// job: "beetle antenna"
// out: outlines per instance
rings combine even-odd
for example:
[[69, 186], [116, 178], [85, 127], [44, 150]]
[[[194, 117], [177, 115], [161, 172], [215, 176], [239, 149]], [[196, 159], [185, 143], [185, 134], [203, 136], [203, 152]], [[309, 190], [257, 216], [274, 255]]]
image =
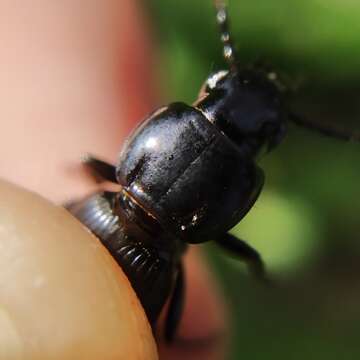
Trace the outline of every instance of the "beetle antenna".
[[345, 141], [349, 141], [360, 142], [360, 134], [358, 133], [349, 132], [342, 128], [335, 127], [331, 125], [326, 125], [312, 122], [297, 115], [290, 112], [289, 118], [292, 122], [299, 126], [315, 131], [324, 135], [330, 137]]
[[231, 70], [237, 70], [237, 58], [236, 51], [231, 38], [229, 30], [229, 22], [228, 17], [227, 6], [224, 0], [214, 0], [214, 3], [216, 11], [216, 16], [217, 22], [220, 28], [220, 34], [221, 40], [223, 44], [223, 52], [225, 59], [228, 63]]

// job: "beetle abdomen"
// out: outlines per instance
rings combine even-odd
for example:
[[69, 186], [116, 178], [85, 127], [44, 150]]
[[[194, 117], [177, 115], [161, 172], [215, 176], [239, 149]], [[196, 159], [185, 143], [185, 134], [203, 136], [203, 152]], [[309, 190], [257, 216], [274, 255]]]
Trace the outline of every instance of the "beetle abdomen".
[[[118, 202], [118, 194], [105, 192], [94, 194], [83, 200], [68, 207], [68, 210], [95, 234], [101, 241], [124, 271], [138, 296], [151, 323], [154, 323], [158, 317], [159, 313], [171, 291], [173, 281], [174, 267], [174, 260], [171, 256], [164, 257], [156, 248], [156, 240], [155, 238], [152, 245], [146, 242], [146, 237], [140, 235], [136, 237], [136, 230], [134, 230], [134, 223], [129, 223], [125, 216], [121, 216], [121, 211], [114, 212], [114, 204]], [[161, 252], [167, 254], [165, 250]]]

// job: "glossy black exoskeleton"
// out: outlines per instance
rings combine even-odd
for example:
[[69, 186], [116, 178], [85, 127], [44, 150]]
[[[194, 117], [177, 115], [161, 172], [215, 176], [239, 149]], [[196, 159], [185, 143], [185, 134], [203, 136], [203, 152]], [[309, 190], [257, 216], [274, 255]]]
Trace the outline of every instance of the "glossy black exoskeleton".
[[255, 203], [264, 183], [264, 174], [255, 161], [259, 153], [270, 150], [280, 143], [286, 131], [286, 123], [290, 120], [328, 135], [346, 139], [352, 137], [344, 133], [307, 122], [290, 113], [284, 103], [283, 87], [279, 84], [275, 73], [253, 68], [242, 69], [238, 66], [228, 30], [227, 14], [223, 1], [217, 0], [215, 4], [224, 48], [224, 54], [229, 64], [229, 70], [216, 72], [207, 79], [196, 102], [191, 106], [181, 103], [173, 103], [156, 111], [139, 126], [123, 147], [117, 165], [113, 166], [90, 156], [85, 163], [102, 179], [121, 185], [119, 191], [97, 193], [68, 207], [70, 211], [100, 239], [128, 276], [145, 310], [150, 322], [154, 325], [167, 299], [171, 296], [165, 331], [168, 340], [172, 339], [181, 314], [184, 290], [184, 278], [181, 259], [188, 243], [200, 243], [212, 240], [239, 256], [258, 277], [265, 279], [263, 265], [258, 253], [243, 241], [235, 238], [227, 232], [242, 219]]

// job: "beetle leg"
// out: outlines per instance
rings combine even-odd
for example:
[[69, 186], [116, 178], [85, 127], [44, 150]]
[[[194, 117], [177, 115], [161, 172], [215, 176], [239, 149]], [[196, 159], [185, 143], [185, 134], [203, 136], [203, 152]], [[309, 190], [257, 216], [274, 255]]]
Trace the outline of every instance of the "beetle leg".
[[165, 321], [165, 339], [167, 343], [172, 342], [175, 336], [181, 317], [183, 311], [185, 288], [185, 283], [183, 266], [180, 262], [178, 269], [176, 281], [172, 294], [168, 310]]
[[323, 135], [344, 141], [349, 141], [360, 142], [360, 134], [346, 130], [340, 127], [336, 127], [331, 124], [323, 124], [316, 122], [311, 121], [305, 118], [299, 116], [293, 113], [289, 113], [289, 119], [297, 125], [310, 130], [315, 131]]
[[98, 181], [103, 182], [103, 181], [107, 181], [118, 184], [116, 177], [116, 170], [115, 166], [112, 165], [93, 156], [88, 154], [83, 158], [82, 162], [85, 167], [89, 170], [91, 175]]
[[226, 233], [221, 237], [215, 240], [219, 245], [233, 254], [241, 260], [245, 262], [250, 272], [257, 278], [263, 281], [267, 281], [266, 273], [264, 264], [259, 253], [252, 247], [242, 240], [237, 238], [233, 234]]

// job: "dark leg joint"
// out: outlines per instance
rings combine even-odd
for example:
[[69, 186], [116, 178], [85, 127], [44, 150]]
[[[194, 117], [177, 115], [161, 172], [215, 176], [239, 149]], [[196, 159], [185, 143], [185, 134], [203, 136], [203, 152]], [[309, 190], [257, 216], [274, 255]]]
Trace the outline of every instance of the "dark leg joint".
[[242, 240], [237, 238], [229, 233], [226, 233], [220, 238], [215, 241], [225, 249], [230, 252], [237, 257], [242, 261], [245, 262], [249, 270], [254, 276], [262, 281], [268, 282], [268, 280], [266, 276], [265, 267], [260, 255], [256, 250]]
[[96, 181], [101, 182], [108, 181], [114, 183], [118, 183], [116, 177], [116, 168], [112, 165], [104, 161], [98, 159], [88, 154], [83, 159], [83, 164], [90, 173], [95, 179]]
[[185, 286], [183, 264], [179, 264], [177, 276], [174, 288], [172, 293], [168, 310], [165, 322], [165, 342], [170, 343], [174, 340], [178, 326], [180, 322], [183, 310], [184, 302], [184, 296]]

